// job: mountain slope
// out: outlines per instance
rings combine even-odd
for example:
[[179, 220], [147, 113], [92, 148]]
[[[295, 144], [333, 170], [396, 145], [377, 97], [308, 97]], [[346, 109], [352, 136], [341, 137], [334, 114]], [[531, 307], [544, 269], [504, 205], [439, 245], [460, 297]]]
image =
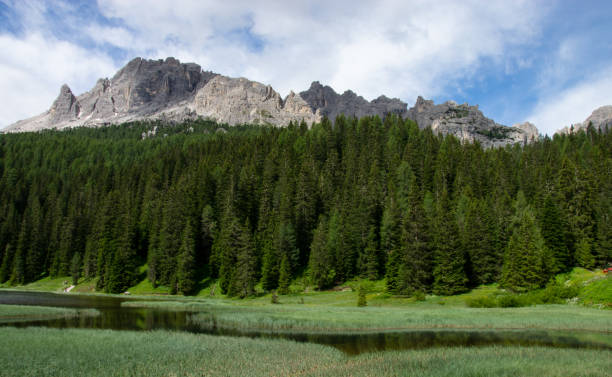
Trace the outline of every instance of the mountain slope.
[[408, 109], [407, 104], [396, 98], [391, 99], [383, 95], [370, 102], [350, 90], [338, 95], [330, 86], [324, 86], [317, 81], [313, 82], [309, 89], [298, 94], [292, 92], [284, 98], [270, 86], [243, 78], [232, 78], [203, 70], [196, 63], [182, 63], [170, 57], [164, 60], [147, 60], [136, 57], [111, 78], [100, 79], [91, 90], [78, 96], [74, 95], [67, 85], [62, 86], [59, 95], [49, 110], [37, 116], [17, 122], [3, 131], [8, 132], [36, 131], [44, 129], [86, 126], [97, 126], [143, 120], [159, 120], [171, 122], [178, 122], [200, 118], [209, 118], [232, 125], [241, 124], [265, 124], [284, 126], [292, 121], [297, 122], [304, 121], [308, 124], [320, 121], [324, 116], [333, 119], [342, 114], [352, 117], [396, 115], [414, 120], [422, 128], [429, 127], [443, 134], [452, 134], [464, 141], [478, 141], [486, 147], [499, 146], [519, 142], [528, 142], [538, 137], [537, 129], [532, 125], [503, 126], [484, 116], [477, 106], [459, 105], [451, 101], [438, 105], [419, 97], [414, 107]]

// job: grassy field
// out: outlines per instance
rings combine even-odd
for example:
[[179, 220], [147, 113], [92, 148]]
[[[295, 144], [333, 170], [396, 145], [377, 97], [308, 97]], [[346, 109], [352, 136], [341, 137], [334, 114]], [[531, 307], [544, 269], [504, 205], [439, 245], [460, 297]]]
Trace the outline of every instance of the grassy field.
[[584, 330], [612, 333], [612, 315], [610, 311], [571, 305], [546, 305], [518, 308], [471, 308], [433, 305], [426, 303], [415, 303], [402, 307], [359, 307], [326, 306], [319, 304], [261, 304], [207, 300], [166, 300], [125, 302], [121, 305], [132, 307], [147, 307], [202, 312], [191, 317], [192, 321], [202, 326], [214, 325], [218, 327], [252, 330], [315, 332], [330, 331], [345, 332], [383, 330], [455, 328], [456, 329], [537, 329], [548, 330]]
[[69, 375], [108, 376], [360, 376], [396, 376], [401, 375], [438, 376], [451, 375], [474, 376], [608, 376], [612, 365], [612, 352], [604, 350], [583, 350], [525, 347], [436, 348], [424, 350], [379, 352], [350, 357], [331, 347], [283, 340], [236, 338], [166, 332], [121, 332], [106, 330], [94, 330], [29, 328], [25, 329], [0, 328], [0, 374], [4, 376], [60, 376]]
[[96, 315], [99, 313], [94, 309], [76, 309], [64, 308], [46, 307], [17, 305], [6, 305], [0, 304], [0, 323], [10, 323], [22, 321], [40, 320], [75, 317], [81, 315]]
[[[510, 346], [457, 347], [439, 347], [417, 350], [375, 352], [349, 356], [335, 348], [317, 344], [293, 342], [289, 340], [215, 336], [163, 331], [143, 332], [101, 330], [0, 327], [0, 376], [116, 375], [177, 376], [392, 376], [403, 375], [436, 376], [452, 375], [481, 376], [609, 376], [612, 365], [612, 350], [603, 350]], [[496, 286], [481, 287], [463, 295], [448, 297], [427, 296], [424, 302], [411, 298], [391, 297], [383, 292], [384, 282], [348, 282], [341, 291], [313, 292], [279, 296], [280, 304], [271, 304], [269, 294], [245, 300], [229, 299], [208, 293], [197, 297], [163, 296], [134, 297], [142, 300], [123, 302], [125, 306], [192, 311], [191, 321], [205, 327], [210, 324], [231, 329], [282, 332], [345, 333], [410, 329], [480, 329], [579, 330], [583, 339], [612, 345], [612, 311], [595, 306], [571, 305], [543, 305], [515, 308], [470, 308], [464, 303], [474, 297], [494, 295], [500, 291]], [[0, 318], [17, 320], [77, 315], [75, 309], [0, 305]], [[574, 279], [585, 287], [596, 287], [589, 294], [607, 299], [609, 292], [605, 292], [609, 278], [580, 273]], [[356, 308], [356, 286], [368, 283], [368, 307]], [[64, 282], [50, 279], [30, 286], [52, 288]]]

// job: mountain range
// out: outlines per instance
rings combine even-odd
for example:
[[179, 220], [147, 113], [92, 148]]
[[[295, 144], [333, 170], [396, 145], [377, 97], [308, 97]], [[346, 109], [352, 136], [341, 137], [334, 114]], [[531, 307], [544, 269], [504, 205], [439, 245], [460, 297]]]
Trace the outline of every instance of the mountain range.
[[[431, 127], [434, 132], [456, 135], [462, 141], [478, 141], [485, 147], [501, 146], [518, 142], [525, 143], [537, 139], [539, 135], [536, 126], [527, 122], [509, 127], [501, 125], [483, 115], [477, 107], [450, 101], [440, 104], [418, 97], [414, 106], [410, 108], [401, 100], [384, 96], [369, 101], [349, 90], [339, 95], [330, 87], [314, 81], [308, 90], [297, 93], [291, 92], [284, 98], [270, 86], [243, 78], [232, 78], [204, 70], [196, 63], [183, 63], [170, 57], [162, 60], [133, 59], [111, 78], [99, 79], [91, 90], [76, 96], [66, 84], [61, 87], [59, 95], [49, 110], [31, 118], [19, 121], [7, 127], [3, 132], [18, 132], [86, 126], [99, 126], [145, 120], [157, 120], [169, 122], [179, 122], [201, 118], [207, 118], [231, 125], [242, 124], [265, 124], [285, 126], [290, 122], [304, 121], [308, 124], [321, 121], [324, 116], [332, 119], [341, 114], [352, 117], [375, 115], [382, 117], [393, 114], [416, 121], [420, 128]], [[598, 125], [612, 123], [612, 105], [592, 116]]]

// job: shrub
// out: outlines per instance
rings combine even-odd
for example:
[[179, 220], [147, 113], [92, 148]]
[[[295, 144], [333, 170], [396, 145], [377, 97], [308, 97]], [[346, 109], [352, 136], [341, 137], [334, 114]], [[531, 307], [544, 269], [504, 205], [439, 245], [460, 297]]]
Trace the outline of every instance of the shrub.
[[498, 301], [499, 307], [506, 308], [515, 307], [519, 307], [524, 306], [520, 299], [518, 295], [512, 294], [508, 294], [510, 295], [504, 295], [499, 297], [497, 301]]
[[271, 303], [274, 304], [279, 304], [279, 301], [278, 296], [276, 292], [277, 291], [274, 291], [271, 296]]
[[366, 289], [362, 286], [359, 287], [358, 295], [357, 306], [362, 307], [363, 307], [367, 306]]
[[468, 307], [477, 308], [489, 308], [498, 307], [499, 305], [498, 301], [493, 297], [487, 296], [481, 296], [479, 297], [467, 298], [466, 303]]
[[416, 301], [425, 301], [426, 299], [425, 293], [422, 291], [419, 290], [415, 292], [414, 296]]

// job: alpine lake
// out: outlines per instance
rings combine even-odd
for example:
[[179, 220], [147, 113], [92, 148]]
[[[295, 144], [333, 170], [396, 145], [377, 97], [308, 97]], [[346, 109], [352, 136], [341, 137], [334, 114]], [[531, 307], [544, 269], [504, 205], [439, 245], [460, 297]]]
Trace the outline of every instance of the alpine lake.
[[[439, 347], [478, 347], [495, 345], [508, 346], [536, 346], [558, 348], [612, 350], [612, 337], [609, 333], [596, 338], [591, 331], [575, 330], [505, 329], [498, 330], [450, 328], [430, 329], [395, 329], [342, 332], [328, 331], [281, 331], [229, 327], [217, 325], [219, 317], [224, 313], [215, 309], [214, 304], [210, 309], [186, 310], [169, 309], [161, 307], [139, 307], [137, 303], [145, 299], [126, 296], [69, 294], [27, 291], [0, 290], [0, 304], [79, 309], [74, 316], [55, 318], [30, 318], [2, 323], [0, 325], [20, 328], [33, 327], [119, 330], [120, 331], [144, 331], [161, 330], [223, 336], [257, 338], [274, 338], [332, 346], [349, 356], [371, 352], [425, 349]], [[79, 310], [93, 309], [94, 314], [89, 313], [81, 315]]]

